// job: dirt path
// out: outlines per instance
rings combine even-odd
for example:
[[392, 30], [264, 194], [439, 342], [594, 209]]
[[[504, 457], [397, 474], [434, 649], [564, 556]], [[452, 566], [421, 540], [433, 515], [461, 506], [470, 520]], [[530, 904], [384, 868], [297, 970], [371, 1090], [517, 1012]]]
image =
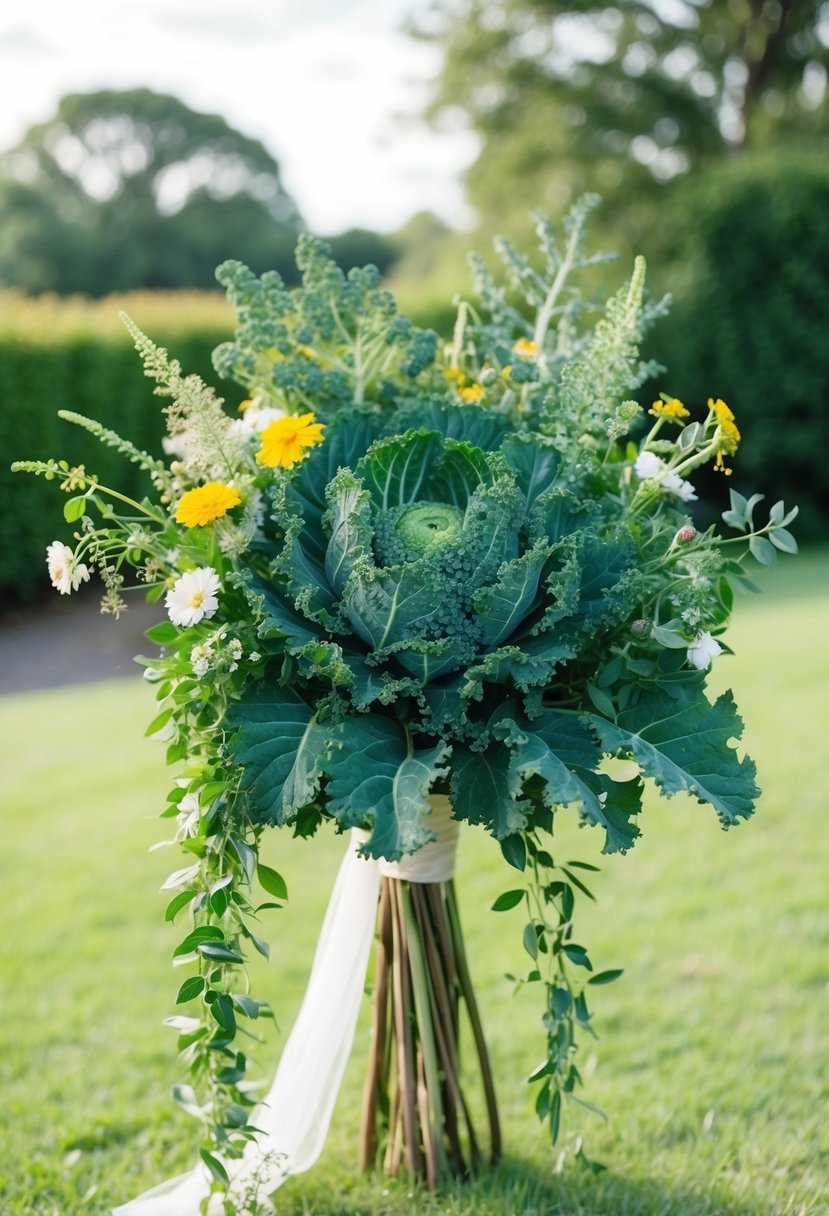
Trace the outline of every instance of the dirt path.
[[139, 679], [140, 669], [132, 660], [137, 653], [153, 653], [154, 648], [143, 636], [143, 631], [165, 616], [162, 605], [147, 605], [139, 598], [130, 598], [128, 611], [118, 620], [99, 614], [99, 596], [94, 591], [67, 597], [55, 593], [33, 605], [0, 608], [0, 695], [134, 675]]

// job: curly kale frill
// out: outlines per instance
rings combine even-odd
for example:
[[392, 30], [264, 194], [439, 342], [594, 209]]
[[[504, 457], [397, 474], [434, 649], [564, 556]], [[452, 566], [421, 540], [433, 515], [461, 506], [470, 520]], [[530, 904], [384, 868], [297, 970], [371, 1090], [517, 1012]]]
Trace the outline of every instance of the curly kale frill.
[[457, 816], [484, 825], [502, 840], [562, 804], [577, 803], [584, 818], [605, 828], [607, 851], [629, 848], [636, 836], [641, 781], [615, 782], [599, 770], [603, 753], [630, 755], [670, 793], [683, 789], [714, 805], [725, 824], [751, 813], [753, 768], [727, 745], [740, 726], [730, 702], [707, 703], [700, 673], [680, 670], [673, 651], [625, 693], [625, 713], [612, 701], [613, 682], [604, 676], [610, 647], [639, 612], [645, 578], [633, 534], [620, 524], [612, 498], [580, 493], [549, 439], [515, 434], [482, 409], [436, 405], [420, 412], [420, 426], [388, 436], [378, 415], [354, 414], [334, 419], [322, 444], [283, 485], [271, 512], [281, 544], [267, 577], [256, 576], [247, 588], [261, 614], [263, 643], [274, 647], [273, 679], [257, 685], [235, 711], [234, 751], [261, 817], [282, 824], [312, 804], [327, 810], [343, 826], [371, 825], [367, 853], [394, 859], [428, 841], [429, 789], [450, 790]]

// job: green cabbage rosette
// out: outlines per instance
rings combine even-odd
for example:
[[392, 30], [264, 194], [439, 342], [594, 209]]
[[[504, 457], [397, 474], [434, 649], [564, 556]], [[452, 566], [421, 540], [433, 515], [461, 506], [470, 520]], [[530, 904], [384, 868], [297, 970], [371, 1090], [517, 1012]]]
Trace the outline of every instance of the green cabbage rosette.
[[[740, 728], [729, 694], [712, 706], [703, 695], [704, 673], [684, 669], [677, 651], [662, 651], [650, 671], [607, 672], [615, 639], [628, 640], [648, 586], [638, 540], [623, 523], [610, 491], [576, 484], [549, 439], [507, 432], [507, 423], [482, 409], [432, 404], [385, 422], [372, 413], [343, 415], [329, 424], [325, 440], [282, 485], [271, 507], [276, 552], [266, 576], [254, 576], [247, 589], [260, 615], [260, 635], [273, 654], [268, 678], [253, 685], [234, 712], [232, 749], [258, 818], [279, 824], [325, 812], [342, 827], [369, 826], [368, 855], [398, 858], [428, 842], [429, 790], [450, 793], [456, 817], [484, 826], [503, 842], [534, 822], [549, 827], [554, 807], [575, 803], [584, 819], [605, 829], [605, 851], [625, 850], [636, 838], [642, 779], [615, 781], [599, 769], [605, 753], [629, 756], [671, 793], [684, 789], [713, 804], [726, 825], [751, 812], [754, 768], [727, 745]], [[612, 688], [623, 676], [629, 691], [618, 714]], [[706, 743], [692, 756], [686, 743], [705, 723]], [[421, 424], [396, 433], [383, 433], [416, 420]]]

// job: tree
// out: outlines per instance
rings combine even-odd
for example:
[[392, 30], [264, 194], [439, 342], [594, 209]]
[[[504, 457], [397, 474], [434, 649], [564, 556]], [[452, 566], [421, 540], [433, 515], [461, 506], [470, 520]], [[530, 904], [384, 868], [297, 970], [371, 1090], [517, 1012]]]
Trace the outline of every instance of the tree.
[[557, 212], [578, 192], [596, 188], [612, 203], [628, 204], [632, 196], [653, 196], [655, 186], [745, 147], [801, 139], [828, 145], [826, 73], [829, 65], [829, 5], [823, 0], [618, 0], [613, 5], [589, 0], [441, 0], [428, 27], [419, 32], [444, 46], [445, 59], [430, 113], [436, 122], [461, 114], [483, 141], [480, 154], [468, 173], [469, 198], [485, 222], [494, 217], [503, 229], [511, 213], [523, 218], [528, 199]]
[[288, 268], [301, 217], [282, 183], [278, 163], [260, 142], [233, 129], [221, 116], [195, 112], [175, 97], [145, 89], [71, 94], [63, 98], [53, 119], [30, 129], [19, 145], [0, 159], [0, 280], [29, 290], [80, 291], [95, 295], [135, 287], [214, 286], [213, 267], [228, 256], [241, 258], [256, 268]]

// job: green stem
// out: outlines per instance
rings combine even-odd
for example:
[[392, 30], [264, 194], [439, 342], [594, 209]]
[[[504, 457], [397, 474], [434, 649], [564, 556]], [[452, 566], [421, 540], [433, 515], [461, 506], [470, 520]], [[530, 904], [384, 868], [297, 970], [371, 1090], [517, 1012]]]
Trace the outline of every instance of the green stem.
[[566, 246], [565, 255], [559, 267], [547, 296], [537, 316], [533, 340], [538, 350], [539, 362], [546, 364], [543, 354], [543, 346], [556, 303], [574, 263], [580, 235], [579, 225], [574, 225]]

